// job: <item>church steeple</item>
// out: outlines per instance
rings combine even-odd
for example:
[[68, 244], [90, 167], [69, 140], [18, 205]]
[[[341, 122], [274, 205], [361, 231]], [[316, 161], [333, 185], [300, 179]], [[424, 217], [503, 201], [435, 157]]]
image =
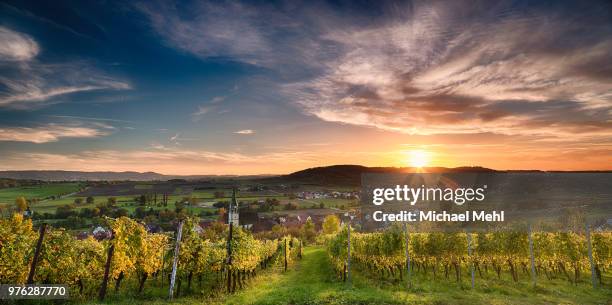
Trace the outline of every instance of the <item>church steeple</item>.
[[232, 200], [230, 203], [229, 208], [228, 219], [228, 223], [232, 223], [235, 226], [239, 226], [239, 207], [236, 198], [236, 188], [232, 188]]

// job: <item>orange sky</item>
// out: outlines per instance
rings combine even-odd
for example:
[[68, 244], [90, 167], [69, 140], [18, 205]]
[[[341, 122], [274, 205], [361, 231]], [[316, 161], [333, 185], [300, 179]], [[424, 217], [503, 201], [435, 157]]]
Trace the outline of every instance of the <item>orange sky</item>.
[[[196, 1], [174, 6], [158, 2], [124, 4], [78, 1], [56, 11], [25, 1], [0, 10], [0, 142], [0, 170], [153, 171], [166, 174], [282, 174], [312, 167], [339, 164], [357, 164], [369, 166], [410, 166], [416, 149], [428, 157], [418, 163], [428, 166], [480, 166], [497, 169], [582, 170], [612, 170], [612, 27], [608, 2], [560, 2], [552, 6], [536, 2], [486, 1], [348, 2], [344, 5], [307, 1], [298, 5], [256, 5], [251, 2]], [[76, 20], [71, 12], [81, 12]]]

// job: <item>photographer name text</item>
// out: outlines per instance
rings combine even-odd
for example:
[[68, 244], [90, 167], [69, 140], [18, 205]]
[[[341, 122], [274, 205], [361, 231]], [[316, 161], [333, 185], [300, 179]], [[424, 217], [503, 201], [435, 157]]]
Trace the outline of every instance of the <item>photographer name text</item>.
[[460, 213], [449, 213], [445, 211], [440, 212], [432, 211], [401, 211], [397, 213], [386, 213], [382, 211], [375, 211], [372, 215], [373, 220], [379, 222], [471, 222], [469, 221], [478, 222], [478, 221], [485, 222], [504, 222], [504, 211], [477, 211], [467, 211]]

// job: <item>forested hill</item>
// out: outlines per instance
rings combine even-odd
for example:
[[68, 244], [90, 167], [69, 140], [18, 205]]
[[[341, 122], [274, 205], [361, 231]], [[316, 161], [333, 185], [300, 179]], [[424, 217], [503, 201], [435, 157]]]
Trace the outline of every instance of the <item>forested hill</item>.
[[435, 167], [427, 167], [418, 170], [414, 168], [404, 167], [369, 167], [357, 165], [336, 165], [332, 166], [311, 168], [299, 171], [286, 175], [281, 178], [290, 182], [309, 183], [323, 185], [341, 185], [356, 186], [360, 185], [361, 175], [365, 173], [412, 173], [417, 172], [440, 173], [475, 172], [496, 172], [495, 170], [481, 167], [459, 167], [455, 168]]

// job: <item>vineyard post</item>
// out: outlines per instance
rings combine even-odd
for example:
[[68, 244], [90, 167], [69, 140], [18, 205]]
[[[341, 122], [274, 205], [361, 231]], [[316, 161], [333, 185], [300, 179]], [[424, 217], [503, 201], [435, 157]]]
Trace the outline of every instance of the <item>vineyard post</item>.
[[173, 291], [175, 283], [176, 274], [179, 256], [180, 244], [181, 239], [182, 235], [183, 220], [181, 220], [178, 225], [177, 232], [176, 242], [174, 254], [173, 263], [170, 282], [169, 293], [169, 299], [173, 299]]
[[587, 242], [588, 244], [588, 254], [590, 263], [591, 271], [591, 275], [593, 288], [596, 288], [597, 286], [596, 276], [595, 267], [593, 259], [592, 248], [590, 232], [590, 228], [587, 221], [586, 221], [585, 225]]
[[351, 283], [350, 282], [351, 278], [350, 268], [351, 252], [351, 250], [350, 252], [351, 246], [351, 236], [350, 238], [351, 226], [349, 221], [347, 228], [348, 228], [347, 234], [348, 234], [347, 253], [347, 282]]
[[531, 272], [534, 289], [536, 286], [536, 273], [534, 259], [533, 243], [532, 232], [532, 227], [530, 222], [529, 227], [529, 231], [528, 235], [529, 239], [530, 262], [531, 266]]
[[299, 251], [298, 255], [299, 259], [302, 259], [302, 241], [300, 238], [299, 243]]
[[284, 241], [284, 270], [286, 273], [288, 265], [287, 260], [287, 239], [285, 236]]
[[104, 300], [108, 283], [108, 281], [110, 274], [110, 269], [113, 255], [114, 251], [114, 244], [111, 244], [108, 251], [107, 260], [105, 266], [105, 268], [103, 280], [99, 293], [99, 300], [102, 301]]
[[[471, 233], [468, 232], [467, 234], [468, 244], [468, 253], [469, 259], [472, 259], [472, 238]], [[473, 260], [470, 265], [471, 277], [471, 286], [473, 290], [475, 286], [475, 278], [474, 265]]]
[[163, 285], [164, 272], [165, 258], [165, 247], [162, 247], [161, 252], [161, 260], [162, 262], [160, 271], [161, 273], [161, 285]]
[[38, 261], [41, 249], [46, 228], [46, 223], [42, 223], [39, 232], [39, 238], [36, 245], [35, 251], [30, 270], [27, 281], [27, 284], [33, 284], [36, 266]]
[[227, 289], [228, 293], [231, 293], [231, 288], [232, 274], [231, 270], [232, 258], [232, 250], [231, 243], [233, 236], [233, 225], [231, 221], [229, 221], [229, 233], [227, 245], [227, 268], [226, 266], [227, 272]]
[[406, 249], [405, 251], [407, 268], [408, 288], [411, 288], [411, 261], [409, 252], [409, 248], [410, 240], [408, 228], [407, 223], [404, 223], [404, 227], [406, 236]]

